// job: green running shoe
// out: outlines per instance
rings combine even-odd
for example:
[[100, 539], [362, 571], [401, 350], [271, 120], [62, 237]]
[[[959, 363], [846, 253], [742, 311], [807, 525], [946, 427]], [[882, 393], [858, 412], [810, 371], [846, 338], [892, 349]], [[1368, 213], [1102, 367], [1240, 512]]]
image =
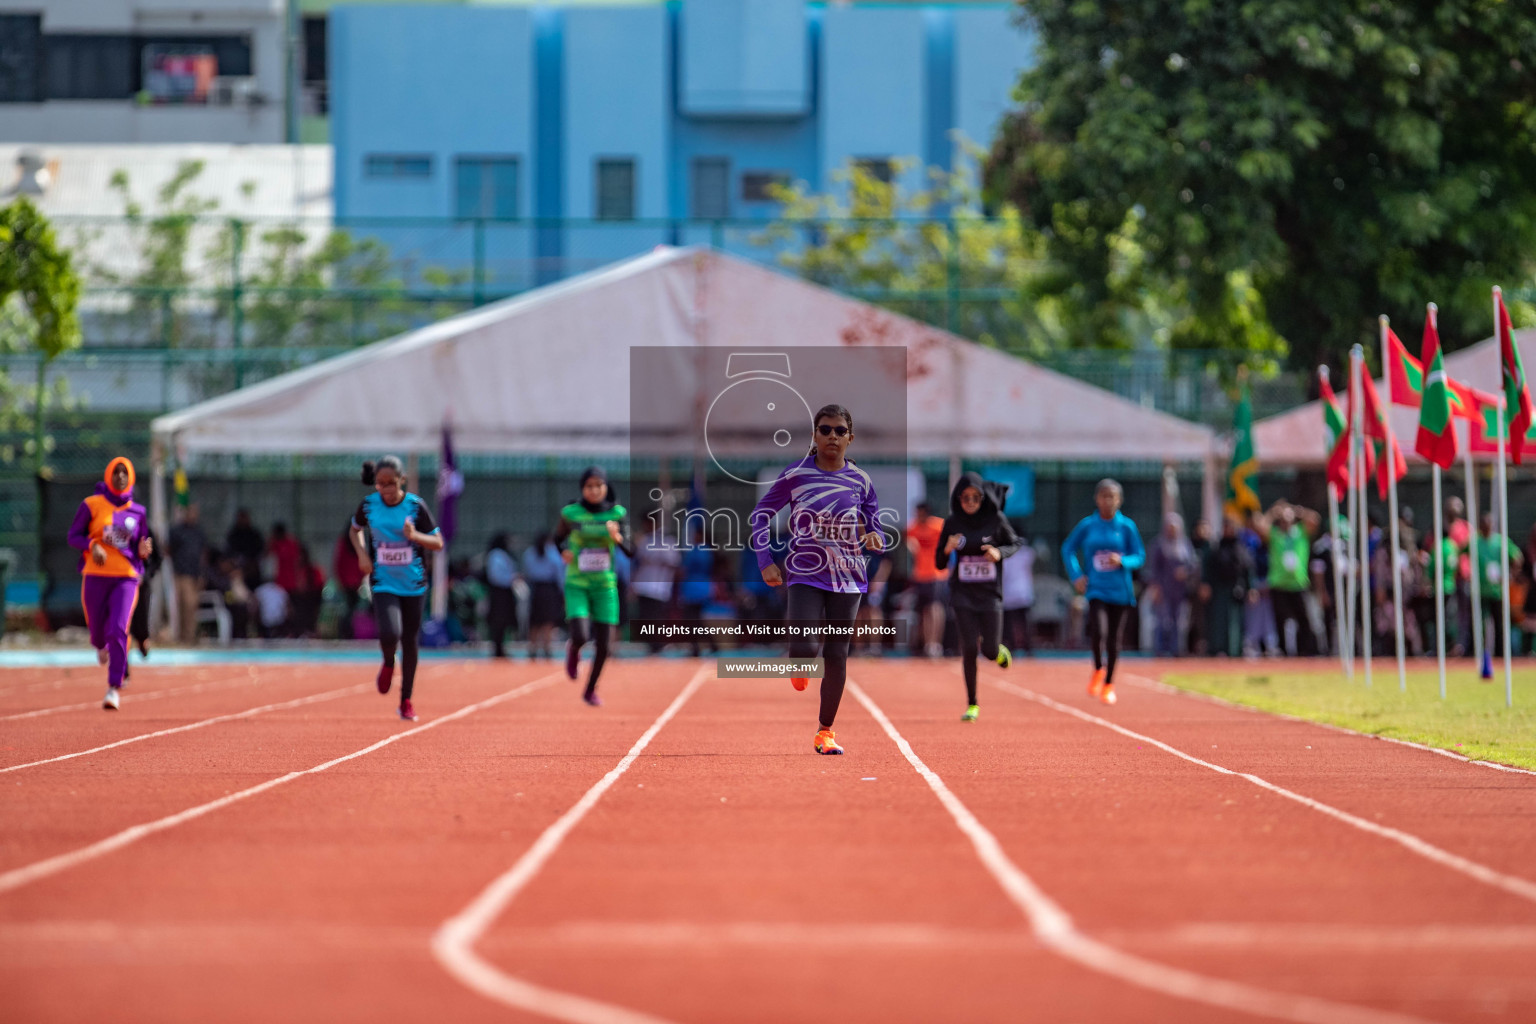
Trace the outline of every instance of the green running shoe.
[[979, 705], [969, 705], [961, 720], [964, 722], [972, 722], [976, 721], [979, 715]]
[[996, 662], [1000, 667], [1005, 669], [1010, 667], [1012, 659], [1010, 651], [1005, 646], [999, 645]]

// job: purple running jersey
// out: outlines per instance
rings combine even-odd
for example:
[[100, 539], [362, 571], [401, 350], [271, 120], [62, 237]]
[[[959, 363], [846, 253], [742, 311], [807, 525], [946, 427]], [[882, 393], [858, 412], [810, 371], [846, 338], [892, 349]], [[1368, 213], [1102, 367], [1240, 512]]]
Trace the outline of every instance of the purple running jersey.
[[772, 521], [779, 511], [789, 505], [789, 543], [784, 574], [785, 584], [800, 583], [839, 593], [867, 593], [866, 553], [860, 540], [866, 533], [877, 530], [879, 505], [870, 476], [849, 461], [842, 470], [828, 471], [817, 468], [813, 454], [786, 468], [757, 503], [750, 517], [751, 540], [760, 570], [771, 564], [770, 533]]

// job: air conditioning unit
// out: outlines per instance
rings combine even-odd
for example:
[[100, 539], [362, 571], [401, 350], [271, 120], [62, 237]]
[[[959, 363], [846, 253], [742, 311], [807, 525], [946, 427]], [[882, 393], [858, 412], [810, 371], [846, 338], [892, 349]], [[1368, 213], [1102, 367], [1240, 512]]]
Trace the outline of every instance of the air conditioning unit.
[[211, 81], [208, 104], [216, 106], [247, 106], [260, 105], [264, 99], [258, 91], [256, 78], [249, 76], [216, 76]]

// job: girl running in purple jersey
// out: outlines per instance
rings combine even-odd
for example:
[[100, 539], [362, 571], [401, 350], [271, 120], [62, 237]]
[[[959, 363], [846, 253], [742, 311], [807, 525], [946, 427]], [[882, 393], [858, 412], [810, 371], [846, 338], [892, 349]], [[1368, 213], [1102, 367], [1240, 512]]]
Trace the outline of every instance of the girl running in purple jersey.
[[[769, 586], [787, 585], [787, 621], [800, 626], [828, 626], [848, 630], [848, 635], [799, 637], [790, 641], [791, 658], [815, 658], [819, 646], [824, 661], [819, 726], [813, 745], [818, 754], [843, 754], [832, 728], [846, 682], [846, 661], [861, 596], [868, 590], [864, 550], [883, 551], [883, 539], [877, 528], [878, 502], [870, 477], [845, 457], [854, 436], [852, 415], [840, 405], [828, 405], [819, 410], [813, 420], [816, 433], [812, 450], [798, 462], [786, 468], [757, 503], [750, 518], [751, 540], [763, 578]], [[790, 543], [783, 571], [773, 561], [769, 544], [772, 520], [786, 505], [790, 507], [789, 525]], [[793, 678], [794, 689], [805, 690], [808, 678]]]

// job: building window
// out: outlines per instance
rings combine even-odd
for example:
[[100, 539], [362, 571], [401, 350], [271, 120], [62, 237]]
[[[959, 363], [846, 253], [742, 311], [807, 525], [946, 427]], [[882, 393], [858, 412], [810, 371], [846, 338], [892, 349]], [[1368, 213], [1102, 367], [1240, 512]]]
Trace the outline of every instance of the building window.
[[423, 154], [370, 154], [365, 157], [364, 171], [366, 176], [378, 178], [413, 179], [425, 179], [430, 177], [432, 172], [432, 156]]
[[140, 76], [139, 90], [153, 103], [207, 103], [213, 95], [214, 78], [249, 78], [253, 74], [250, 36], [144, 36], [136, 38]]
[[878, 157], [856, 158], [852, 161], [855, 167], [873, 179], [882, 183], [889, 184], [894, 180], [894, 172], [893, 163], [890, 158]]
[[700, 157], [692, 160], [691, 199], [691, 216], [697, 219], [722, 219], [730, 216], [729, 199], [729, 159], [722, 157]]
[[765, 171], [747, 171], [742, 174], [742, 184], [741, 197], [744, 202], [773, 202], [778, 200], [772, 193], [776, 188], [787, 188], [790, 184], [791, 177], [787, 172]]
[[134, 37], [124, 35], [48, 35], [46, 39], [47, 65], [47, 95], [49, 99], [121, 100], [131, 98], [136, 92], [136, 50]]
[[0, 102], [40, 102], [43, 98], [43, 69], [44, 53], [40, 14], [0, 14]]
[[324, 15], [306, 15], [302, 22], [303, 43], [302, 62], [303, 116], [325, 116], [328, 112], [328, 85], [327, 52], [328, 18]]
[[461, 218], [479, 218], [512, 219], [518, 216], [517, 198], [518, 192], [518, 160], [514, 157], [459, 157], [456, 161], [456, 215]]
[[632, 220], [635, 216], [635, 161], [630, 158], [618, 159], [599, 159], [596, 164], [596, 218], [603, 220]]

